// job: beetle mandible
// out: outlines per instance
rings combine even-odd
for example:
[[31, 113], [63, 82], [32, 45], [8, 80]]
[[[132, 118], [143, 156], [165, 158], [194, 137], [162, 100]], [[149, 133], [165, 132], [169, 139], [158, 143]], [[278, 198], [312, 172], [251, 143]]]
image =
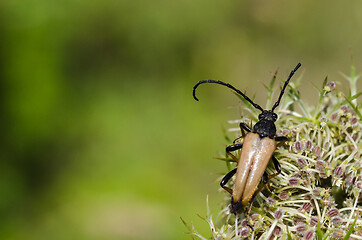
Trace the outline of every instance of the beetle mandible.
[[[230, 212], [235, 214], [241, 211], [242, 207], [247, 205], [252, 198], [260, 192], [270, 179], [281, 173], [281, 168], [280, 164], [273, 154], [277, 146], [277, 142], [283, 142], [289, 140], [284, 136], [275, 136], [276, 132], [276, 128], [274, 123], [278, 117], [274, 110], [279, 104], [286, 88], [291, 78], [302, 64], [298, 63], [285, 82], [278, 98], [271, 110], [265, 110], [255, 103], [242, 92], [231, 85], [222, 81], [210, 80], [203, 80], [198, 82], [193, 88], [193, 96], [196, 101], [199, 101], [195, 94], [196, 89], [200, 84], [209, 83], [213, 83], [225, 86], [231, 89], [251, 103], [253, 107], [261, 111], [258, 117], [258, 121], [253, 128], [244, 123], [240, 123], [240, 129], [244, 137], [244, 130], [248, 132], [245, 136], [243, 143], [239, 143], [235, 144], [236, 139], [231, 146], [226, 147], [226, 153], [238, 163], [237, 167], [225, 175], [219, 185], [232, 195]], [[271, 158], [277, 172], [269, 176], [265, 170]], [[236, 176], [233, 190], [226, 186], [227, 182], [236, 174]], [[239, 158], [229, 152], [235, 151], [235, 150], [242, 149]], [[263, 182], [262, 186], [257, 190], [259, 184], [262, 178]], [[248, 212], [249, 216], [252, 204], [251, 202]]]

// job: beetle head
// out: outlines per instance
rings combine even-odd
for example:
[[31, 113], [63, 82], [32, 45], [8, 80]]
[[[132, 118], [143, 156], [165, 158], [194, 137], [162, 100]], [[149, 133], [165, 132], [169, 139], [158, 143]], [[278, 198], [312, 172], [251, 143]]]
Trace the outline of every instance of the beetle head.
[[276, 121], [278, 117], [277, 114], [270, 110], [263, 110], [263, 112], [258, 116], [259, 120], [266, 120], [274, 122]]

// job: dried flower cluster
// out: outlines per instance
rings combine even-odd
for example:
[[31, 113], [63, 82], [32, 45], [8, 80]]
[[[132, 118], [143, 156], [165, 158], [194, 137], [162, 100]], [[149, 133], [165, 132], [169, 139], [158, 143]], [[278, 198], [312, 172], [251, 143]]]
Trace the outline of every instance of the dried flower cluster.
[[[338, 84], [325, 80], [318, 92], [320, 96], [319, 101], [315, 106], [310, 106], [305, 103], [297, 90], [301, 78], [295, 80], [289, 87], [288, 94], [283, 97], [283, 102], [276, 112], [279, 118], [276, 123], [277, 135], [288, 137], [288, 142], [276, 149], [275, 155], [282, 167], [282, 173], [271, 179], [270, 189], [266, 188], [256, 196], [249, 220], [245, 220], [245, 214], [235, 215], [229, 213], [230, 196], [226, 193], [222, 211], [218, 215], [214, 223], [209, 211], [206, 221], [210, 224], [212, 239], [362, 239], [362, 162], [361, 157], [362, 151], [361, 136], [362, 138], [361, 105], [356, 102], [361, 93], [357, 93], [357, 77], [352, 66], [350, 77], [345, 77], [349, 84], [351, 93], [346, 95], [339, 91]], [[243, 108], [244, 119], [229, 122], [235, 125], [241, 121], [248, 123], [257, 121], [258, 111], [241, 97]], [[276, 73], [267, 89], [268, 93], [267, 110], [272, 105], [273, 93], [279, 91], [274, 91]], [[227, 157], [223, 157], [229, 169], [235, 168], [236, 163]], [[191, 226], [190, 234], [206, 240]], [[268, 175], [274, 173], [275, 169], [271, 166], [267, 168]], [[237, 127], [229, 131], [240, 131]]]

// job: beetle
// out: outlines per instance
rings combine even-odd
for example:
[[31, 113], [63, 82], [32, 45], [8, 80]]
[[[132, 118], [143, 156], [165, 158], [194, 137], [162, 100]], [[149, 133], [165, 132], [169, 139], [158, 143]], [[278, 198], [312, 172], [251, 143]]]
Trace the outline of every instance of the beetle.
[[[260, 192], [270, 179], [281, 173], [281, 165], [273, 154], [277, 146], [277, 142], [284, 142], [288, 140], [285, 136], [276, 136], [276, 128], [274, 123], [278, 117], [274, 110], [279, 104], [286, 88], [291, 78], [301, 65], [299, 62], [291, 72], [284, 85], [277, 100], [271, 110], [265, 110], [255, 103], [242, 92], [231, 85], [222, 81], [210, 80], [203, 80], [198, 82], [193, 88], [193, 97], [197, 102], [196, 91], [197, 87], [201, 84], [208, 83], [213, 83], [221, 85], [231, 89], [251, 103], [251, 105], [262, 112], [258, 116], [258, 121], [253, 128], [244, 123], [240, 123], [240, 129], [244, 138], [243, 143], [234, 143], [241, 137], [234, 140], [233, 144], [226, 147], [226, 153], [238, 163], [237, 167], [226, 174], [220, 182], [220, 186], [232, 195], [231, 202], [230, 212], [236, 214], [251, 201], [247, 216], [249, 215], [254, 197]], [[271, 158], [273, 162], [276, 172], [269, 177], [265, 170]], [[233, 189], [226, 186], [227, 182], [236, 174], [235, 181]], [[241, 149], [239, 159], [230, 152]], [[257, 189], [262, 178], [263, 184]], [[245, 136], [244, 130], [248, 132]]]

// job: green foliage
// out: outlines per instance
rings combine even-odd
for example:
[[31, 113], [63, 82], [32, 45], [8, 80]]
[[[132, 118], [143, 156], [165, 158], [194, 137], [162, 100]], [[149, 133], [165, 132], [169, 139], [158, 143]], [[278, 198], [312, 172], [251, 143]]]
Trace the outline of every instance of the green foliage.
[[358, 218], [358, 217], [357, 215], [354, 221], [350, 227], [348, 231], [343, 239], [344, 240], [348, 240], [350, 237], [354, 229], [356, 222]]
[[317, 234], [317, 239], [319, 240], [323, 240], [324, 231], [321, 229], [321, 225], [320, 222], [318, 222], [317, 227], [317, 232], [316, 230]]

